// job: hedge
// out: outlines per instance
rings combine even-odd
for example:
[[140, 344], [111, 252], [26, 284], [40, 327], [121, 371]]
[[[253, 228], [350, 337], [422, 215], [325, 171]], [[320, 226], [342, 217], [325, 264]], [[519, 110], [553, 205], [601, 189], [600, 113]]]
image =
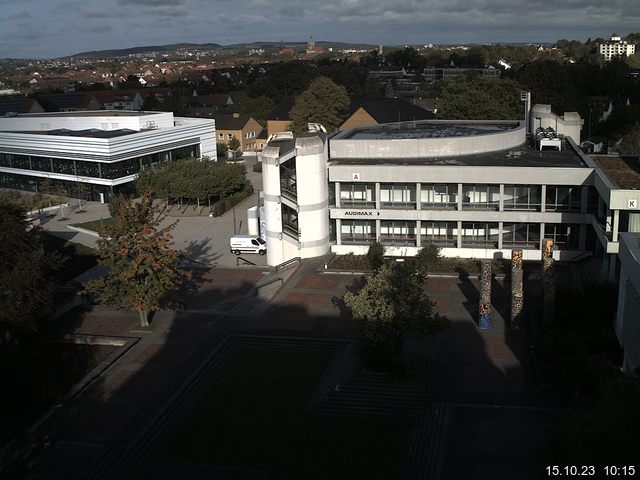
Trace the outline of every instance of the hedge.
[[212, 213], [215, 218], [222, 215], [229, 210], [246, 198], [252, 195], [254, 192], [253, 186], [250, 184], [248, 182], [242, 190], [220, 200], [214, 203], [212, 207]]

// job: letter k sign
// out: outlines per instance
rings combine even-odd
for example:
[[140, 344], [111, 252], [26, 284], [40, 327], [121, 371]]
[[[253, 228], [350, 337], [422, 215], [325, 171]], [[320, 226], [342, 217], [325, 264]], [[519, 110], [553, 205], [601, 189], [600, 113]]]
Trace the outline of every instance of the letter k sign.
[[637, 209], [638, 207], [638, 201], [635, 199], [628, 199], [628, 208], [631, 209]]

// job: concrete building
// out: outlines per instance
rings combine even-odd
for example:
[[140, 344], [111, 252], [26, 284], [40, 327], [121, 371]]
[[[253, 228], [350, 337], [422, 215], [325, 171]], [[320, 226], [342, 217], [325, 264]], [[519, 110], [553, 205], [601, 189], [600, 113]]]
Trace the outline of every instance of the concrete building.
[[[326, 142], [322, 134], [314, 131], [299, 139], [276, 137], [268, 143], [262, 156], [267, 229], [273, 243], [268, 248], [279, 252], [268, 257], [268, 264], [275, 265], [296, 256], [311, 256], [330, 250], [338, 254], [366, 254], [372, 241], [379, 241], [386, 245], [386, 254], [393, 256], [414, 256], [425, 244], [437, 244], [445, 256], [475, 258], [509, 258], [513, 248], [524, 249], [524, 259], [540, 259], [543, 238], [554, 239], [554, 259], [569, 260], [590, 251], [602, 252], [604, 266], [611, 276], [615, 273], [620, 231], [640, 231], [640, 189], [622, 188], [610, 180], [602, 166], [579, 150], [581, 118], [575, 113], [567, 113], [561, 117], [553, 115], [547, 105], [532, 108], [529, 132], [523, 121], [427, 121], [356, 127], [337, 133]], [[302, 219], [306, 212], [314, 212], [314, 220], [303, 226]], [[288, 244], [283, 248], [275, 241], [281, 238]]]
[[617, 337], [624, 351], [623, 369], [628, 375], [640, 368], [640, 234], [634, 233], [622, 233], [620, 243], [620, 272], [617, 315], [615, 329]]
[[0, 118], [0, 187], [37, 191], [45, 180], [62, 188], [69, 194], [76, 191], [78, 184], [85, 184], [90, 199], [107, 201], [114, 193], [131, 191], [133, 182], [141, 169], [187, 157], [204, 157], [216, 158], [216, 137], [214, 121], [194, 118], [174, 118], [172, 113], [121, 111], [89, 111], [77, 112], [29, 114]]
[[620, 36], [612, 36], [609, 41], [599, 44], [599, 52], [603, 57], [605, 61], [611, 61], [613, 57], [629, 56], [635, 54], [635, 44], [629, 44], [626, 40], [622, 40]]

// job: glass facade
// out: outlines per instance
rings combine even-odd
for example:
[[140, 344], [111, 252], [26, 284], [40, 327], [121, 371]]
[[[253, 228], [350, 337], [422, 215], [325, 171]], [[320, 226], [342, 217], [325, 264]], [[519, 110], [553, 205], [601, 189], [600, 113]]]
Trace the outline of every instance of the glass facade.
[[416, 223], [412, 221], [407, 221], [393, 220], [391, 221], [381, 221], [380, 230], [380, 242], [386, 245], [395, 245], [416, 246]]
[[6, 154], [0, 153], [0, 166], [19, 169], [76, 176], [109, 179], [116, 179], [136, 174], [142, 169], [148, 168], [168, 162], [191, 157], [198, 158], [200, 154], [199, 145], [193, 145], [155, 154], [114, 162], [100, 162], [47, 157]]
[[342, 220], [341, 226], [340, 228], [341, 242], [345, 244], [369, 244], [376, 241], [376, 228], [375, 221], [359, 220]]
[[522, 223], [505, 223], [502, 230], [503, 240], [502, 240], [504, 248], [513, 248], [536, 249], [540, 248], [540, 224]]
[[421, 184], [421, 191], [420, 196], [421, 208], [426, 209], [457, 209], [458, 203], [458, 184]]
[[389, 208], [412, 209], [416, 209], [416, 184], [394, 183], [382, 183], [380, 186], [380, 200], [382, 208]]
[[342, 208], [348, 208], [352, 207], [361, 208], [375, 208], [376, 204], [375, 193], [375, 184], [371, 183], [344, 183], [340, 185], [340, 204]]
[[420, 229], [421, 241], [422, 245], [432, 244], [445, 247], [456, 247], [458, 234], [457, 222], [430, 222], [422, 221]]
[[579, 212], [581, 208], [581, 186], [546, 186], [546, 194], [545, 207], [546, 211], [556, 211]]
[[571, 224], [545, 224], [544, 237], [552, 239], [554, 242], [554, 247], [560, 250], [567, 249], [573, 250], [578, 248], [578, 242], [579, 226]]
[[499, 185], [479, 184], [464, 184], [462, 196], [463, 200], [463, 209], [499, 210], [499, 202], [500, 190]]
[[289, 205], [282, 204], [282, 222], [283, 232], [288, 235], [296, 239], [300, 238], [299, 237], [298, 215], [296, 210], [288, 206]]
[[462, 247], [483, 248], [498, 248], [499, 229], [497, 223], [486, 223], [464, 222], [462, 224]]
[[517, 210], [540, 211], [541, 207], [541, 186], [521, 185], [505, 185], [504, 188], [503, 205], [505, 210]]

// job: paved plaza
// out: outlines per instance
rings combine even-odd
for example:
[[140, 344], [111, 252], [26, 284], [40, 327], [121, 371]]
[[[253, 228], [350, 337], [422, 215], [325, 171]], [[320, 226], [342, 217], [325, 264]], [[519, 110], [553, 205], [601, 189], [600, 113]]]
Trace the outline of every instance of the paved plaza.
[[[100, 307], [65, 318], [51, 327], [52, 331], [136, 338], [137, 342], [83, 392], [63, 405], [40, 429], [51, 437], [51, 444], [40, 457], [35, 478], [121, 478], [132, 468], [131, 448], [135, 448], [142, 435], [151, 435], [149, 427], [162, 424], [163, 412], [175, 407], [178, 396], [193, 383], [198, 373], [228, 336], [249, 334], [267, 339], [281, 337], [342, 339], [348, 342], [358, 338], [357, 326], [340, 308], [339, 298], [359, 276], [323, 273], [324, 259], [312, 259], [292, 267], [285, 282], [269, 301], [256, 299], [254, 288], [274, 274], [269, 268], [215, 268], [202, 270], [200, 289], [185, 299], [186, 310], [156, 312], [151, 329], [139, 329], [137, 316], [131, 312]], [[428, 293], [435, 302], [435, 310], [452, 320], [450, 330], [434, 337], [407, 339], [406, 350], [409, 355], [427, 359], [434, 365], [433, 392], [438, 418], [432, 419], [439, 425], [428, 446], [439, 452], [428, 472], [438, 471], [439, 478], [527, 478], [547, 419], [544, 409], [540, 410], [526, 380], [526, 347], [522, 332], [512, 330], [503, 318], [507, 291], [500, 281], [493, 284], [494, 301], [492, 329], [480, 330], [475, 322], [478, 297], [478, 282], [476, 278], [436, 277], [428, 279]], [[493, 449], [506, 447], [514, 440], [519, 440], [518, 464]]]

